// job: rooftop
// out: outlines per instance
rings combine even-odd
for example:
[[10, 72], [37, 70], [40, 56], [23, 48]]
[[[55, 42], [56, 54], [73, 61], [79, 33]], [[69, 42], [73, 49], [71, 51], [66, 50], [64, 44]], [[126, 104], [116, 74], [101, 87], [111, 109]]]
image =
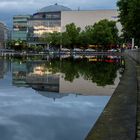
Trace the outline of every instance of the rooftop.
[[38, 11], [39, 13], [50, 12], [54, 12], [67, 11], [71, 11], [71, 9], [67, 7], [60, 5], [58, 5], [57, 3], [53, 5], [47, 6], [43, 8]]

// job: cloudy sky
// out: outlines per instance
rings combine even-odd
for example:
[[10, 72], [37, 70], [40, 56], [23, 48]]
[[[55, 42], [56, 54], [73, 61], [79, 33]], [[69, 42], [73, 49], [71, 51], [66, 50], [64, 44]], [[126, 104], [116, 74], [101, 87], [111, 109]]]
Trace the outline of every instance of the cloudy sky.
[[116, 9], [116, 4], [117, 0], [0, 0], [0, 20], [5, 22], [8, 26], [11, 26], [12, 22], [12, 17], [13, 15], [26, 14], [32, 14], [43, 7], [57, 3], [68, 7], [74, 10], [78, 9], [79, 7], [81, 10], [85, 10], [102, 9]]

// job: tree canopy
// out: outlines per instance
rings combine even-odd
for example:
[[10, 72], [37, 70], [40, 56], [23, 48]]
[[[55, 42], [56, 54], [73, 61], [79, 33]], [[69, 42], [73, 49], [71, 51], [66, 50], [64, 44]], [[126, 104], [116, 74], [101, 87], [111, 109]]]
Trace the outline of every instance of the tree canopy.
[[119, 19], [123, 27], [122, 32], [123, 30], [123, 36], [126, 41], [128, 41], [132, 38], [135, 38], [136, 43], [139, 44], [140, 44], [140, 29], [139, 31], [140, 27], [140, 0], [119, 0], [117, 4], [117, 5], [119, 8]]
[[[108, 19], [104, 19], [95, 24], [90, 26], [86, 26], [84, 30], [81, 30], [81, 28], [76, 26], [74, 23], [68, 24], [67, 24], [65, 28], [66, 30], [63, 32], [44, 33], [40, 39], [40, 41], [50, 45], [47, 46], [55, 47], [59, 49], [61, 48], [61, 46], [71, 49], [75, 48], [76, 47], [86, 48], [90, 45], [103, 46], [102, 49], [109, 49], [107, 48], [111, 46], [110, 45], [116, 46], [118, 42], [118, 30], [116, 26], [116, 22], [107, 20]], [[28, 50], [33, 50], [33, 48], [31, 46], [25, 47], [25, 43], [21, 43], [17, 46], [16, 46], [14, 41], [10, 41], [10, 46], [15, 48], [19, 46], [20, 45], [24, 46], [22, 47]]]
[[116, 26], [116, 22], [114, 21], [109, 21], [105, 19], [100, 21], [99, 22], [94, 24], [93, 27], [93, 40], [94, 44], [98, 45], [102, 45], [105, 46], [113, 44], [117, 44], [118, 36], [118, 30]]
[[66, 25], [66, 32], [69, 37], [70, 41], [71, 48], [72, 47], [75, 45], [79, 44], [79, 37], [81, 29], [80, 27], [75, 27], [77, 26], [73, 23]]
[[107, 21], [109, 20], [105, 19], [100, 21], [99, 22], [94, 24], [95, 25], [85, 27], [85, 30], [81, 30], [81, 28], [76, 26], [74, 23], [73, 23], [66, 25], [66, 29], [65, 32], [60, 33], [54, 32], [55, 33], [44, 34], [43, 37], [44, 38], [43, 40], [51, 45], [55, 46], [59, 46], [61, 45], [64, 47], [72, 49], [76, 46], [77, 47], [81, 46], [86, 48], [89, 45], [97, 45], [104, 46], [104, 48], [105, 48], [111, 45], [117, 45], [118, 37], [118, 30], [116, 26], [116, 22], [112, 21]]

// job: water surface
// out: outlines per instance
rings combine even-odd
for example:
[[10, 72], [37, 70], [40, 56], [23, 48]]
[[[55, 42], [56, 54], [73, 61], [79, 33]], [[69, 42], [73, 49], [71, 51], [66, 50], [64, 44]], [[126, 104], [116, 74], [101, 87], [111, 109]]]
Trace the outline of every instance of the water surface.
[[60, 58], [51, 58], [47, 60], [38, 60], [31, 58], [26, 59], [24, 58], [20, 58], [0, 59], [0, 105], [0, 138], [3, 140], [68, 140], [84, 140], [84, 139], [96, 121], [110, 98], [112, 94], [119, 82], [120, 76], [119, 70], [121, 66], [122, 68], [121, 61], [122, 61], [121, 57], [93, 57], [81, 59], [67, 58], [64, 59]]

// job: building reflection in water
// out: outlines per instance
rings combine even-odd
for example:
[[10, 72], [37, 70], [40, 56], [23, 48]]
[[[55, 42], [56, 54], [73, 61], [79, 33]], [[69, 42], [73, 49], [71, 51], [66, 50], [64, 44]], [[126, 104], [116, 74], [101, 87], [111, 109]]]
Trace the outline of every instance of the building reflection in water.
[[36, 66], [33, 68], [33, 72], [29, 72], [26, 77], [26, 81], [33, 89], [38, 90], [52, 92], [59, 92], [59, 82], [60, 76], [59, 78], [59, 73], [54, 73], [53, 75], [52, 70], [51, 68], [48, 68], [42, 65], [43, 66], [39, 65], [41, 66]]
[[0, 59], [0, 79], [3, 79], [4, 75], [4, 60]]
[[[80, 55], [80, 60], [78, 57], [70, 58], [62, 58], [61, 61], [57, 60], [43, 61], [28, 61], [25, 63], [21, 63], [23, 62], [18, 63], [14, 62], [13, 65], [13, 84], [17, 86], [33, 87], [32, 88], [38, 93], [49, 98], [62, 98], [62, 97], [72, 93], [77, 94], [87, 95], [110, 96], [114, 91], [120, 80], [120, 76], [119, 71], [121, 64], [122, 57], [118, 56], [112, 56], [100, 57], [92, 56], [83, 57], [86, 58], [86, 61], [82, 59]], [[93, 82], [96, 77], [96, 81], [104, 80], [100, 75], [106, 76], [108, 78], [105, 86], [100, 86], [95, 82]], [[70, 75], [75, 73], [72, 80], [67, 80], [69, 79], [65, 77]], [[91, 71], [90, 73], [88, 69], [83, 69], [82, 65], [86, 67], [86, 66], [90, 66]], [[97, 70], [95, 76], [93, 72], [93, 69], [96, 66], [100, 71]], [[102, 64], [104, 67], [108, 64], [108, 69], [106, 68], [101, 68]], [[109, 81], [111, 75], [112, 77], [111, 81]], [[106, 72], [111, 71], [110, 74]], [[99, 64], [98, 66], [96, 62], [100, 63]], [[103, 65], [103, 63], [106, 63], [106, 65]], [[86, 80], [84, 77], [88, 77]], [[114, 63], [110, 65], [109, 63]], [[93, 77], [91, 79], [89, 76]], [[95, 66], [93, 68], [91, 66]], [[116, 66], [113, 65], [115, 64]], [[100, 79], [97, 78], [99, 77]]]
[[3, 79], [5, 74], [9, 71], [11, 71], [11, 63], [8, 63], [10, 62], [2, 58], [0, 58], [0, 79]]
[[18, 87], [28, 87], [29, 86], [26, 82], [27, 67], [26, 63], [24, 63], [21, 61], [16, 61], [12, 63], [12, 84]]

